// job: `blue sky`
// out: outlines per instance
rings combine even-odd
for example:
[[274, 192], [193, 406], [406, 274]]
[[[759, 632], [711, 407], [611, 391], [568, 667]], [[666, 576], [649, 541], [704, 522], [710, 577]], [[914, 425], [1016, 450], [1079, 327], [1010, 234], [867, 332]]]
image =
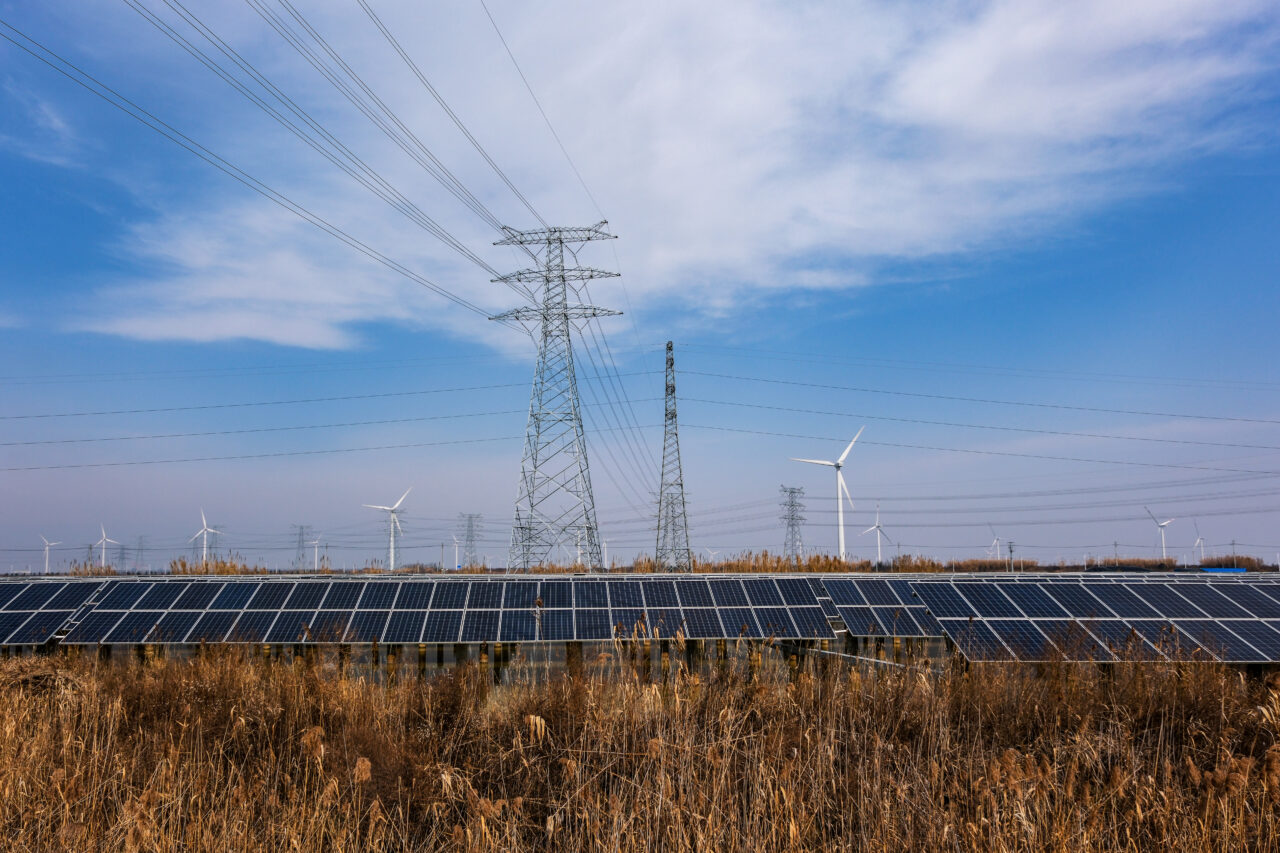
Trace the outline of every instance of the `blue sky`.
[[[726, 552], [781, 548], [777, 485], [807, 488], [806, 546], [832, 550], [836, 531], [828, 471], [787, 461], [789, 456], [832, 457], [866, 423], [847, 473], [857, 506], [847, 523], [854, 555], [875, 554], [868, 528], [879, 500], [885, 531], [908, 552], [979, 558], [995, 533], [1041, 561], [1159, 551], [1144, 505], [1169, 518], [1169, 553], [1189, 556], [1197, 525], [1211, 552], [1239, 550], [1277, 560], [1280, 463], [1276, 313], [1280, 19], [1271, 3], [1235, 3], [647, 4], [643, 13], [569, 2], [554, 16], [498, 1], [489, 6], [592, 196], [561, 154], [478, 2], [438, 9], [382, 0], [372, 6], [507, 176], [548, 221], [586, 225], [605, 213], [619, 241], [584, 252], [583, 262], [623, 272], [593, 287], [595, 300], [627, 313], [598, 325], [610, 347], [579, 366], [602, 535], [617, 558], [649, 550], [660, 438], [662, 343], [677, 341], [682, 439], [694, 546]], [[485, 514], [482, 555], [504, 561], [533, 358], [528, 342], [371, 261], [250, 191], [3, 41], [0, 45], [0, 352], [4, 419], [0, 421], [0, 566], [38, 565], [41, 535], [61, 541], [53, 563], [83, 558], [100, 525], [150, 564], [184, 552], [202, 509], [224, 533], [218, 547], [278, 565], [294, 559], [294, 523], [312, 526], [338, 566], [378, 558], [385, 545], [384, 521], [360, 504], [391, 502], [408, 487], [405, 543], [410, 560], [437, 560], [462, 511]], [[123, 3], [0, 3], [1, 18], [240, 168], [442, 287], [496, 313], [513, 305], [510, 291], [315, 154]], [[496, 270], [516, 267], [491, 230], [359, 114], [247, 5], [189, 3], [187, 8], [396, 188]], [[530, 228], [531, 215], [465, 140], [354, 3], [295, 4], [338, 53], [501, 222]], [[161, 0], [138, 0], [205, 50], [208, 45]]]

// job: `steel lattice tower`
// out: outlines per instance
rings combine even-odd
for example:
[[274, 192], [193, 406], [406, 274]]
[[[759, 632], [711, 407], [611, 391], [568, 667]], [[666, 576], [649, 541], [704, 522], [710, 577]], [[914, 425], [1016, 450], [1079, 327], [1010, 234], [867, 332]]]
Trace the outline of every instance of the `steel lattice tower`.
[[673, 343], [669, 340], [666, 345], [666, 365], [664, 446], [658, 507], [658, 523], [655, 559], [659, 567], [689, 571], [692, 567], [687, 516], [677, 429], [677, 410]]
[[462, 566], [473, 567], [479, 565], [479, 561], [476, 548], [477, 541], [482, 525], [483, 515], [474, 513], [460, 513], [458, 518], [463, 535], [463, 547]]
[[537, 342], [538, 348], [508, 562], [509, 568], [531, 569], [549, 564], [557, 545], [580, 548], [581, 558], [593, 571], [603, 565], [575, 374], [571, 334], [578, 322], [622, 313], [582, 303], [577, 289], [590, 279], [614, 276], [618, 274], [587, 267], [565, 267], [565, 250], [576, 258], [575, 245], [613, 238], [603, 221], [592, 226], [577, 228], [549, 228], [527, 231], [504, 228], [508, 236], [494, 245], [525, 246], [539, 266], [494, 279], [506, 284], [540, 285], [540, 292], [529, 290], [533, 305], [499, 314], [489, 319], [520, 323]]
[[803, 499], [805, 490], [801, 487], [792, 487], [780, 486], [782, 515], [781, 519], [786, 526], [783, 554], [784, 558], [798, 562], [804, 560], [804, 550], [801, 525], [805, 520]]

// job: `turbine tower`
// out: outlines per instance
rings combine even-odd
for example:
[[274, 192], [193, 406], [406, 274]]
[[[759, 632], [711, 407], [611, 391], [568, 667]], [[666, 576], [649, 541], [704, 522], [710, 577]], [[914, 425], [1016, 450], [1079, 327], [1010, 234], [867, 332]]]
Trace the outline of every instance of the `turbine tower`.
[[100, 524], [101, 534], [101, 538], [94, 545], [101, 548], [100, 567], [106, 569], [105, 550], [106, 544], [120, 544], [118, 541], [108, 538], [105, 532], [105, 526]]
[[793, 487], [779, 486], [782, 497], [781, 507], [783, 511], [782, 520], [786, 527], [783, 552], [784, 559], [792, 560], [798, 563], [804, 559], [804, 550], [801, 525], [805, 521], [803, 500], [804, 494], [804, 487]]
[[202, 528], [188, 540], [190, 544], [198, 538], [202, 538], [202, 546], [201, 565], [207, 565], [208, 543], [208, 536], [210, 533], [217, 534], [221, 532], [208, 526], [204, 511], [201, 509]]
[[836, 461], [791, 458], [795, 461], [833, 467], [836, 474], [836, 495], [839, 559], [844, 562], [845, 558], [844, 499], [848, 500], [851, 510], [853, 506], [853, 502], [846, 485], [841, 471], [845, 461], [857, 440], [866, 427], [861, 427], [844, 451]]
[[881, 538], [893, 545], [893, 541], [884, 533], [880, 520], [879, 509], [879, 504], [877, 501], [875, 519], [875, 524], [862, 532], [861, 536], [874, 531], [876, 533], [877, 551], [877, 568], [883, 564], [882, 555]]
[[50, 550], [52, 546], [62, 544], [59, 542], [51, 542], [42, 535], [40, 536], [44, 545], [44, 574], [49, 575]]
[[1158, 521], [1148, 508], [1143, 506], [1159, 530], [1161, 543], [1162, 561], [1167, 560], [1166, 545], [1166, 527], [1175, 520], [1173, 517], [1162, 522]]
[[1193, 523], [1197, 537], [1192, 547], [1193, 553], [1197, 547], [1200, 549], [1200, 561], [1202, 565], [1205, 559], [1204, 550], [1204, 540], [1198, 529], [1198, 522], [1193, 521]]
[[319, 534], [316, 539], [308, 543], [313, 547], [314, 551], [313, 571], [318, 574], [319, 570], [319, 546], [322, 540], [322, 538]]
[[655, 561], [659, 567], [688, 571], [692, 570], [692, 557], [689, 544], [688, 524], [677, 428], [677, 410], [673, 342], [666, 343], [666, 366], [664, 447], [659, 494], [657, 542], [655, 552]]
[[587, 567], [598, 570], [603, 563], [574, 367], [571, 332], [580, 322], [621, 313], [582, 303], [578, 291], [589, 280], [618, 274], [588, 267], [565, 267], [565, 251], [576, 257], [575, 247], [593, 241], [612, 239], [603, 220], [593, 226], [573, 228], [553, 227], [528, 231], [504, 228], [507, 236], [494, 245], [525, 247], [537, 262], [536, 268], [521, 270], [494, 280], [511, 286], [536, 285], [540, 290], [527, 289], [532, 305], [505, 312], [489, 319], [521, 324], [538, 345], [508, 566], [527, 570], [550, 562], [558, 545], [576, 544], [584, 550]]
[[369, 505], [361, 505], [365, 507], [388, 512], [389, 516], [389, 548], [388, 571], [395, 571], [396, 543], [398, 534], [403, 533], [398, 517], [401, 505], [412, 489], [411, 486], [393, 506]]

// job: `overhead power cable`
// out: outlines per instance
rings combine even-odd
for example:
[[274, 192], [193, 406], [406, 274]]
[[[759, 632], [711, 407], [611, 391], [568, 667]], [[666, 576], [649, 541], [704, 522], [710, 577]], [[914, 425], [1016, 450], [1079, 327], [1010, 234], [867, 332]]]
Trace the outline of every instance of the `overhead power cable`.
[[255, 192], [379, 263], [464, 308], [487, 318], [490, 312], [449, 291], [353, 237], [341, 229], [275, 190], [179, 131], [0, 18], [0, 26], [8, 32], [0, 32], [1, 37], [70, 80], [221, 171]]

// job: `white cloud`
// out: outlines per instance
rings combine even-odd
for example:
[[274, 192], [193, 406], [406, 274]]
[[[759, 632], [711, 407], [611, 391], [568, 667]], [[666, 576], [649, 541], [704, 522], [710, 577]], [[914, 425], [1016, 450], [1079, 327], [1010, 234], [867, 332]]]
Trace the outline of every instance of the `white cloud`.
[[[722, 314], [779, 290], [844, 288], [874, 283], [874, 260], [962, 253], [1036, 237], [1108, 202], [1163, 186], [1171, 169], [1196, 156], [1256, 144], [1264, 122], [1254, 106], [1275, 95], [1275, 51], [1280, 19], [1273, 4], [1256, 2], [1001, 2], [972, 4], [657, 2], [638, 7], [573, 2], [556, 14], [521, 4], [495, 4], [494, 13], [578, 166], [623, 239], [616, 246], [632, 304], [642, 312], [675, 299], [708, 314]], [[361, 323], [390, 320], [501, 340], [490, 323], [467, 319], [398, 278], [258, 200], [211, 185], [156, 206], [155, 220], [137, 225], [124, 249], [146, 263], [165, 266], [104, 289], [87, 327], [140, 338], [253, 338], [301, 346], [351, 346]], [[192, 135], [374, 246], [490, 310], [510, 304], [510, 295], [302, 148], [139, 21], [110, 18], [140, 58], [108, 57], [126, 81], [160, 80], [139, 99], [164, 103]], [[549, 219], [584, 224], [595, 217], [478, 7], [430, 7], [380, 0], [376, 7], [500, 164]], [[256, 17], [216, 8], [208, 20], [391, 181], [500, 270], [518, 259], [487, 246], [493, 236], [354, 112]], [[452, 169], [508, 222], [529, 226], [529, 218], [437, 110], [354, 6], [309, 12], [317, 26]], [[584, 261], [610, 267], [613, 255], [596, 247]], [[601, 303], [617, 303], [606, 282], [595, 289]]]

